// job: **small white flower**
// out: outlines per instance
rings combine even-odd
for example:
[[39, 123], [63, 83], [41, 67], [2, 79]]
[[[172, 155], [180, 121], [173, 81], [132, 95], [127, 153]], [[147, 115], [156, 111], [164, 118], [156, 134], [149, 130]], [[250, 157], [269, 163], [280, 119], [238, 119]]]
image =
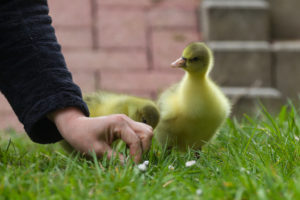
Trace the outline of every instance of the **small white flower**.
[[299, 141], [299, 137], [298, 136], [294, 136], [295, 140], [298, 141]]
[[170, 165], [168, 167], [169, 170], [174, 170], [175, 169], [174, 166]]
[[186, 167], [189, 167], [194, 165], [195, 163], [196, 165], [196, 161], [194, 160], [190, 161], [187, 161], [185, 164]]
[[146, 171], [147, 170], [147, 166], [143, 163], [144, 164], [140, 164], [137, 166], [140, 171]]
[[245, 169], [245, 168], [242, 167], [240, 170], [242, 172], [247, 172], [245, 173], [250, 174], [250, 171]]
[[149, 165], [149, 161], [147, 160], [142, 163], [147, 166]]
[[197, 189], [196, 192], [196, 193], [198, 196], [202, 195], [203, 191], [201, 189]]

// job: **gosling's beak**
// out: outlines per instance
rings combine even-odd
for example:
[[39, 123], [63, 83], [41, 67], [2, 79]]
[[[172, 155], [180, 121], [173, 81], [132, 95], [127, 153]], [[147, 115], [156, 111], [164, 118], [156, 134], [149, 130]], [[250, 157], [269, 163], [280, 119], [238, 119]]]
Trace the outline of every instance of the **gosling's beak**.
[[186, 59], [185, 59], [181, 57], [181, 58], [178, 59], [171, 64], [171, 67], [176, 68], [185, 68], [186, 66]]

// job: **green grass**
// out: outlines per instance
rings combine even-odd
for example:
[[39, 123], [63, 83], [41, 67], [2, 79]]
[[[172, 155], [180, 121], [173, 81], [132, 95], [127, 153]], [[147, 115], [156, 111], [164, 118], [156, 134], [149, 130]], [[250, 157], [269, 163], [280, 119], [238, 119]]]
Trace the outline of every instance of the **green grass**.
[[[295, 109], [291, 106], [284, 106], [278, 116], [272, 117], [265, 111], [253, 118], [245, 117], [239, 121], [234, 119], [228, 121], [217, 137], [203, 149], [198, 160], [194, 156], [195, 152], [189, 152], [184, 155], [173, 150], [169, 155], [154, 142], [152, 150], [143, 158], [150, 161], [147, 171], [142, 172], [130, 161], [124, 166], [120, 166], [114, 161], [109, 162], [105, 158], [100, 161], [87, 161], [77, 156], [73, 157], [68, 156], [58, 145], [43, 145], [33, 144], [26, 136], [14, 133], [14, 131], [5, 131], [0, 134], [0, 199], [171, 199], [244, 199], [300, 199], [300, 118]], [[190, 160], [197, 160], [196, 164], [190, 167], [185, 167], [185, 162]], [[169, 170], [168, 165], [174, 166], [174, 170]], [[203, 191], [200, 195], [195, 191], [199, 190]]]

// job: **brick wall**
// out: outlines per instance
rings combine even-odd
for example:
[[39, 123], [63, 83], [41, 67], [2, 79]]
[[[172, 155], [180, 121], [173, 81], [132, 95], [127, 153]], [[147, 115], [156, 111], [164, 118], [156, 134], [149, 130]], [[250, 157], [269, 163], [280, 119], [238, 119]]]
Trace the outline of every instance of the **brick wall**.
[[[198, 0], [48, 0], [52, 18], [58, 40], [62, 47], [68, 67], [72, 73], [74, 81], [81, 87], [84, 93], [90, 92], [101, 89], [132, 94], [146, 97], [155, 98], [160, 91], [181, 78], [183, 71], [170, 69], [170, 63], [178, 57], [187, 43], [201, 39], [201, 33], [197, 24], [197, 14]], [[22, 126], [14, 115], [5, 99], [1, 94], [0, 99], [0, 129], [12, 127], [22, 131]]]

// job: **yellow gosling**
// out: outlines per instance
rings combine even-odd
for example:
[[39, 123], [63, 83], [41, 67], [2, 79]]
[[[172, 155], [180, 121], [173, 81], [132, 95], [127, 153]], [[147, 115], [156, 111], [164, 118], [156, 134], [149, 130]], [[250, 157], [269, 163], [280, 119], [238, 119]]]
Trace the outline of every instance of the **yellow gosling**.
[[196, 42], [188, 45], [184, 50], [181, 58], [172, 63], [172, 67], [184, 69], [186, 73], [182, 80], [177, 84], [168, 89], [162, 93], [158, 101], [161, 117], [157, 127], [155, 130], [155, 136], [161, 145], [166, 145], [169, 147], [176, 147], [180, 150], [185, 151], [189, 148], [199, 149], [211, 139], [221, 126], [230, 113], [230, 104], [228, 100], [217, 85], [209, 78], [209, 73], [213, 66], [213, 55], [211, 51], [204, 43]]

